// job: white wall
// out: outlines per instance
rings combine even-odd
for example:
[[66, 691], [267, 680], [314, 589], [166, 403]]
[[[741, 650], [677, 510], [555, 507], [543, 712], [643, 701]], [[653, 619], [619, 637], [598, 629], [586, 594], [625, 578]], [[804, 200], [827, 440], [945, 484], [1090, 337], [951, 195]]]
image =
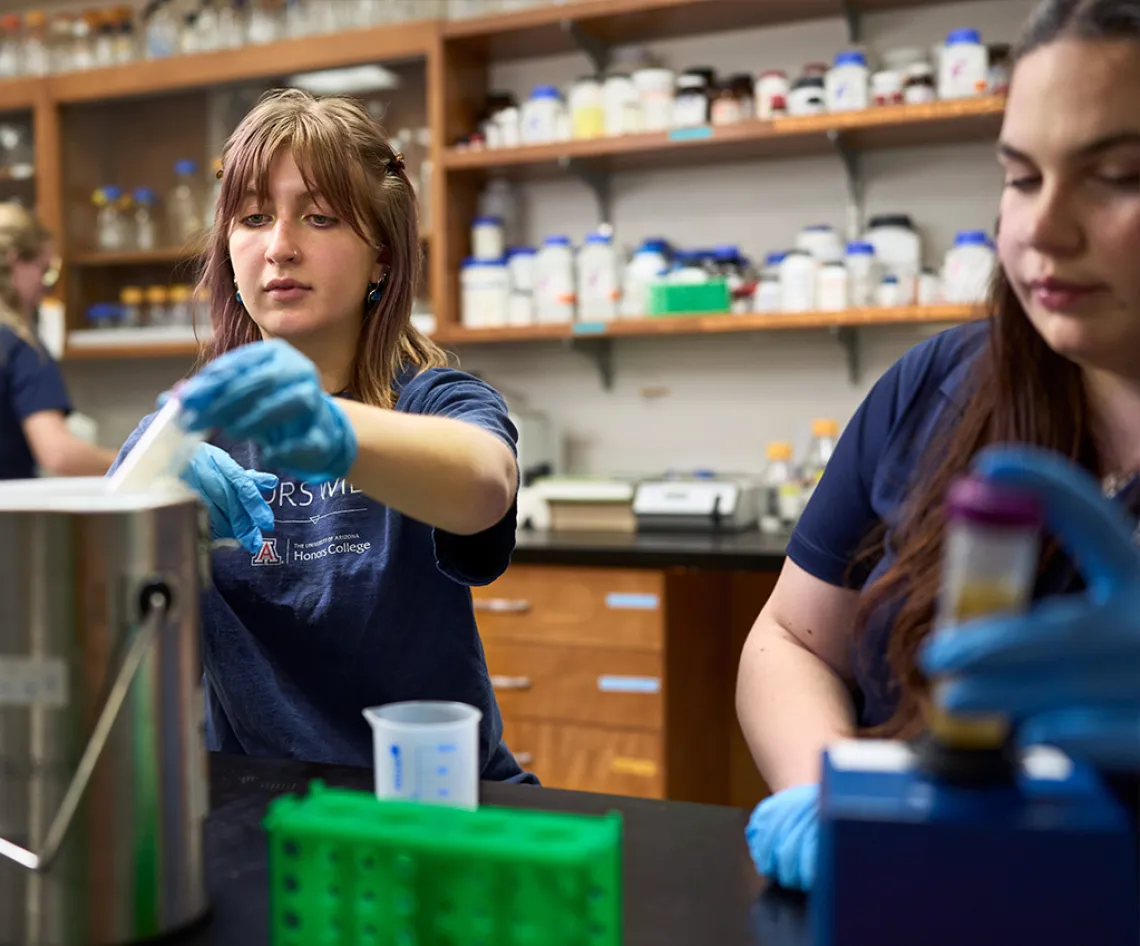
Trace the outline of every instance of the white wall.
[[[649, 472], [698, 466], [730, 470], [757, 469], [762, 463], [764, 443], [773, 439], [804, 439], [812, 417], [831, 416], [846, 421], [875, 379], [928, 329], [861, 329], [863, 379], [854, 386], [848, 380], [843, 350], [827, 331], [695, 338], [630, 339], [614, 343], [616, 382], [611, 392], [603, 390], [591, 360], [562, 344], [467, 346], [458, 352], [463, 367], [481, 374], [511, 397], [550, 414], [567, 435], [573, 470], [584, 472]], [[839, 159], [825, 157], [620, 175], [615, 181], [614, 221], [620, 243], [633, 244], [646, 235], [663, 234], [689, 247], [736, 242], [754, 256], [789, 244], [802, 225], [824, 221], [843, 227], [845, 190]], [[939, 259], [960, 227], [992, 229], [1000, 180], [990, 142], [918, 150], [874, 153], [865, 156], [868, 212], [905, 211], [923, 228], [930, 263]], [[652, 48], [672, 67], [708, 64], [723, 72], [798, 69], [804, 62], [827, 58], [845, 44], [844, 24], [839, 19], [656, 44]], [[101, 439], [111, 443], [128, 433], [137, 417], [151, 408], [155, 394], [186, 371], [187, 361], [146, 364], [87, 363], [66, 366], [74, 402], [101, 422]], [[979, 0], [866, 16], [863, 39], [873, 50], [936, 43], [951, 27], [978, 26], [988, 41], [1012, 40], [1034, 0]], [[598, 222], [590, 191], [572, 179], [530, 184], [524, 190], [526, 240], [534, 243], [550, 232], [568, 233], [577, 241]], [[568, 82], [589, 68], [584, 55], [503, 64], [493, 70], [493, 85], [524, 95], [539, 81]]]

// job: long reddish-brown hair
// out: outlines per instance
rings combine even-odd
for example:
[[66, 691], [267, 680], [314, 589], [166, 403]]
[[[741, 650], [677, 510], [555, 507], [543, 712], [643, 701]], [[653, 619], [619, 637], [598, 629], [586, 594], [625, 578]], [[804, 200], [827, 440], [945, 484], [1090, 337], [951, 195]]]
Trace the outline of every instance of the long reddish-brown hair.
[[228, 247], [231, 228], [249, 187], [266, 197], [270, 167], [281, 150], [289, 147], [311, 193], [320, 193], [334, 211], [349, 224], [360, 237], [384, 254], [389, 268], [383, 292], [378, 303], [360, 303], [365, 308], [361, 333], [350, 375], [349, 392], [370, 405], [392, 407], [394, 382], [406, 365], [420, 370], [447, 364], [447, 356], [411, 324], [411, 309], [422, 266], [415, 191], [383, 132], [360, 103], [344, 97], [319, 98], [298, 90], [280, 90], [267, 93], [243, 120], [224, 146], [221, 186], [214, 224], [208, 237], [200, 289], [209, 302], [214, 335], [200, 356], [199, 366], [227, 351], [261, 339], [259, 328], [235, 296], [235, 278]]
[[[943, 534], [943, 498], [952, 479], [966, 471], [976, 453], [988, 443], [1017, 442], [1050, 448], [1102, 476], [1102, 462], [1090, 428], [1088, 399], [1079, 366], [1053, 351], [1035, 330], [1004, 273], [999, 271], [992, 286], [988, 308], [990, 327], [988, 345], [977, 357], [968, 377], [968, 395], [959, 419], [929, 446], [921, 460], [899, 522], [889, 533], [883, 526], [871, 537], [860, 561], [872, 560], [889, 551], [893, 557], [888, 569], [862, 592], [856, 623], [859, 634], [865, 633], [873, 616], [894, 615], [886, 653], [892, 683], [898, 698], [892, 717], [886, 723], [868, 730], [868, 734], [907, 738], [921, 730], [928, 683], [917, 665], [917, 650], [932, 626], [940, 577]], [[1126, 39], [1140, 42], [1140, 0], [1049, 0], [1036, 8], [1020, 40], [1014, 61], [1055, 40], [1071, 37], [1096, 41]]]

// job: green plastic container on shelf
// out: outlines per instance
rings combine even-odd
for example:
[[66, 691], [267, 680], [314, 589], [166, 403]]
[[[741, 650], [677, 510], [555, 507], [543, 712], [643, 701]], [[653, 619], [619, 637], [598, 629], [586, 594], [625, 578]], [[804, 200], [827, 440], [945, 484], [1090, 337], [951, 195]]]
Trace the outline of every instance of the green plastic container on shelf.
[[615, 812], [599, 817], [491, 807], [469, 810], [414, 802], [379, 800], [371, 793], [334, 789], [313, 781], [307, 797], [285, 796], [272, 802], [263, 824], [269, 836], [270, 941], [276, 946], [621, 946], [621, 815]]
[[649, 316], [685, 315], [711, 313], [730, 313], [732, 306], [732, 297], [726, 280], [715, 279], [705, 283], [682, 284], [659, 283], [651, 284], [649, 295]]

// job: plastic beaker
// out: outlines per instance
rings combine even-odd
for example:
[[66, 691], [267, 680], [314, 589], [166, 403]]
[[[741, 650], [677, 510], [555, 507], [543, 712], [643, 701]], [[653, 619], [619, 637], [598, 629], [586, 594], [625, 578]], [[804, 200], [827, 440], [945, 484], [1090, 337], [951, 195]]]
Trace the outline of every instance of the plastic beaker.
[[480, 710], [463, 703], [440, 701], [409, 701], [364, 709], [363, 715], [372, 727], [374, 747], [375, 791], [378, 798], [399, 798], [470, 808], [478, 808]]

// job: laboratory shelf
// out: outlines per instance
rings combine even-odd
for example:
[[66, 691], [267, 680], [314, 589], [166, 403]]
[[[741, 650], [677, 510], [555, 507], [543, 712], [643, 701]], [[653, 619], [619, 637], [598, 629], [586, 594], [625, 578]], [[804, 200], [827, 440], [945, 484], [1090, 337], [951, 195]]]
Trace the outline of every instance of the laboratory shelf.
[[42, 80], [33, 78], [19, 78], [15, 79], [0, 79], [0, 112], [30, 109], [35, 106], [42, 84]]
[[1005, 108], [1005, 97], [986, 97], [977, 99], [875, 108], [855, 112], [784, 118], [771, 121], [751, 120], [731, 125], [712, 126], [517, 147], [470, 151], [452, 148], [444, 151], [443, 166], [450, 171], [493, 171], [512, 177], [543, 177], [563, 173], [568, 162], [580, 161], [609, 172], [683, 166], [695, 160], [707, 163], [810, 156], [834, 151], [837, 136], [845, 147], [860, 150], [914, 147], [996, 139]]
[[589, 45], [608, 46], [690, 37], [695, 35], [767, 26], [901, 8], [931, 6], [948, 0], [566, 0], [525, 9], [448, 21], [442, 31], [449, 46], [458, 45], [491, 59], [508, 60], [570, 53]]
[[68, 333], [63, 360], [131, 359], [135, 358], [188, 357], [196, 355], [212, 335], [211, 329], [174, 326], [149, 326], [136, 328], [120, 328], [109, 330], [76, 330]]
[[981, 317], [984, 313], [981, 307], [949, 305], [851, 309], [839, 312], [809, 312], [793, 314], [701, 314], [624, 319], [608, 323], [581, 323], [501, 328], [442, 327], [433, 337], [435, 341], [447, 344], [466, 344], [568, 340], [578, 338], [621, 338], [732, 333], [783, 330], [806, 330], [961, 322]]
[[[426, 58], [437, 41], [438, 27], [436, 20], [419, 20], [381, 25], [325, 35], [282, 40], [272, 43], [135, 62], [121, 65], [52, 75], [46, 81], [51, 99], [66, 104], [155, 95], [328, 69], [383, 62], [392, 63]], [[0, 85], [0, 108], [4, 103], [3, 89]]]
[[147, 251], [96, 251], [71, 254], [65, 259], [68, 265], [85, 268], [138, 266], [147, 265], [174, 265], [187, 262], [197, 257], [194, 252], [176, 248], [161, 248]]

